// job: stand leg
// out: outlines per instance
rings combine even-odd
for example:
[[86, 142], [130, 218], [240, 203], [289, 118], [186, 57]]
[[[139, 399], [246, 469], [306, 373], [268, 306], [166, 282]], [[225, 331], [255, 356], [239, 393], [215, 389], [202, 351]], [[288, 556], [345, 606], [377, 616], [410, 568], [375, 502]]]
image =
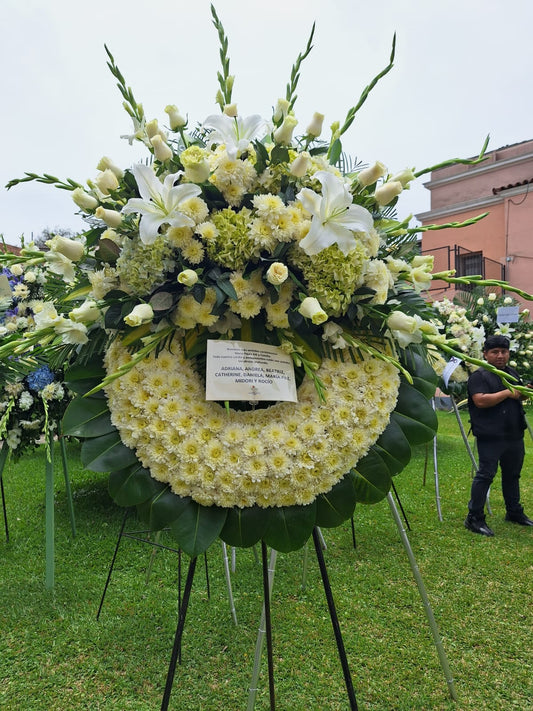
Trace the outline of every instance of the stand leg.
[[352, 542], [354, 550], [357, 548], [356, 538], [355, 533], [355, 529], [354, 518], [352, 515], [351, 520], [351, 524]]
[[388, 501], [405, 549], [407, 553], [415, 581], [416, 581], [430, 627], [441, 665], [447, 682], [450, 695], [453, 700], [457, 700], [454, 683], [435, 619], [429, 601], [422, 578], [406, 533], [402, 526], [400, 518], [392, 496], [389, 491], [388, 497]]
[[263, 579], [264, 611], [265, 609], [265, 624], [267, 644], [267, 655], [269, 679], [269, 688], [270, 710], [275, 711], [274, 667], [273, 666], [272, 639], [272, 631], [270, 609], [270, 591], [267, 558], [267, 548], [266, 543], [262, 540], [262, 557]]
[[76, 528], [72, 494], [69, 476], [65, 442], [65, 440], [59, 428], [58, 430], [58, 438], [60, 447], [65, 484], [67, 499], [67, 504], [69, 512], [72, 533], [73, 537], [76, 537]]
[[[437, 436], [434, 436], [433, 441], [433, 453], [434, 473], [435, 491], [437, 511], [439, 519], [439, 521], [443, 521], [441, 510], [440, 502], [439, 481], [438, 463], [437, 450]], [[432, 398], [432, 405], [434, 412], [436, 408], [435, 405], [435, 398]]]
[[227, 545], [222, 540], [223, 559], [225, 576], [230, 606], [230, 611], [235, 625], [238, 625], [232, 589], [229, 564], [227, 550]]
[[7, 512], [3, 479], [3, 475], [5, 464], [7, 460], [9, 454], [9, 450], [8, 446], [4, 442], [0, 451], [0, 489], [2, 501], [3, 514], [5, 531], [6, 537], [6, 542], [9, 542], [9, 532], [8, 525]]
[[46, 435], [47, 439], [47, 453], [45, 467], [45, 556], [46, 562], [45, 566], [46, 570], [45, 575], [45, 588], [50, 589], [54, 588], [55, 569], [54, 512], [54, 482], [53, 459], [54, 437], [53, 431], [50, 429]]
[[102, 609], [105, 597], [110, 581], [116, 559], [123, 534], [127, 518], [129, 514], [129, 509], [126, 509], [123, 520], [122, 525], [118, 537], [113, 556], [106, 581], [101, 599], [96, 618], [98, 620]]
[[346, 654], [334, 601], [327, 571], [316, 526], [313, 530], [313, 539], [324, 588], [329, 611], [345, 681], [350, 707], [350, 711], [357, 711], [357, 704]]
[[396, 488], [393, 479], [391, 482], [391, 486], [394, 493], [396, 499], [400, 508], [406, 525], [408, 530], [411, 530], [409, 523], [402, 505]]
[[183, 600], [179, 607], [178, 622], [166, 682], [164, 693], [161, 706], [161, 711], [167, 711], [175, 673], [176, 665], [181, 649], [181, 642], [185, 621], [186, 614], [189, 602], [197, 559], [195, 556], [190, 560], [188, 572], [183, 595]]
[[209, 574], [208, 565], [207, 552], [204, 552], [204, 563], [206, 578], [206, 584], [207, 596], [209, 600], [210, 598], [210, 585]]
[[[249, 692], [247, 711], [253, 711], [255, 705], [255, 701], [258, 689], [258, 682], [261, 658], [265, 632], [265, 605], [263, 602], [263, 606], [255, 651], [254, 665]], [[275, 568], [277, 556], [277, 550], [271, 549], [269, 565], [269, 595], [271, 595], [274, 579]]]

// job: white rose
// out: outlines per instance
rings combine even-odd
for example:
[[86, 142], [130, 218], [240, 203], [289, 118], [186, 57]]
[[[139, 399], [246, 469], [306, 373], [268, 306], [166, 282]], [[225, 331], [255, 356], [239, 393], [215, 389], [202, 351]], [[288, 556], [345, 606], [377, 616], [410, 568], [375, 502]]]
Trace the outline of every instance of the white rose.
[[49, 247], [50, 251], [58, 253], [64, 256], [71, 261], [76, 262], [80, 260], [84, 255], [85, 251], [85, 247], [82, 242], [61, 236], [56, 236], [49, 240], [46, 241], [46, 245]]
[[503, 304], [508, 305], [512, 304], [513, 300], [511, 297], [506, 297], [505, 296]]
[[290, 166], [290, 172], [293, 176], [298, 177], [302, 177], [305, 175], [311, 164], [311, 159], [309, 153], [304, 151], [297, 156]]
[[374, 193], [374, 198], [380, 206], [384, 206], [388, 204], [403, 191], [403, 187], [400, 181], [388, 181], [376, 189]]
[[133, 310], [124, 318], [126, 324], [133, 327], [148, 323], [152, 321], [154, 314], [152, 307], [149, 304], [143, 303], [135, 306]]
[[164, 110], [168, 114], [169, 118], [169, 124], [171, 129], [174, 130], [182, 128], [186, 125], [187, 121], [183, 118], [178, 109], [175, 105], [167, 105]]
[[481, 297], [477, 299], [477, 305], [482, 306], [484, 305], [484, 299]]
[[72, 192], [72, 198], [76, 205], [84, 210], [94, 210], [99, 204], [97, 199], [90, 195], [81, 188], [75, 188]]
[[270, 266], [266, 274], [266, 278], [268, 282], [274, 285], [279, 285], [286, 281], [288, 274], [288, 269], [286, 265], [280, 262], [273, 262]]
[[324, 119], [324, 115], [316, 111], [313, 116], [312, 120], [306, 130], [306, 135], [310, 136], [314, 138], [320, 136]]
[[109, 157], [103, 156], [96, 167], [100, 171], [104, 171], [108, 169], [112, 171], [119, 180], [123, 175], [123, 171], [117, 166], [114, 163]]
[[391, 179], [393, 181], [397, 181], [401, 183], [404, 189], [407, 187], [410, 182], [414, 180], [416, 176], [415, 176], [414, 172], [410, 169], [404, 169], [404, 170], [394, 175]]
[[374, 165], [361, 171], [357, 176], [357, 181], [363, 188], [374, 183], [385, 174], [387, 170], [385, 165], [377, 160]]
[[14, 276], [21, 276], [23, 273], [23, 269], [21, 265], [19, 264], [14, 264], [9, 267], [9, 268], [11, 272]]
[[488, 294], [488, 300], [491, 302], [496, 300], [497, 296], [496, 293], [492, 292]]
[[186, 286], [190, 287], [194, 285], [198, 280], [198, 275], [196, 271], [191, 269], [186, 269], [179, 273], [177, 278], [178, 282]]
[[224, 114], [233, 118], [237, 117], [238, 113], [237, 109], [237, 105], [234, 103], [230, 104], [226, 104], [224, 107], [223, 112]]
[[30, 283], [35, 283], [37, 277], [34, 271], [29, 271], [24, 274], [24, 281]]
[[108, 168], [103, 171], [99, 173], [95, 179], [95, 182], [100, 191], [105, 195], [106, 195], [118, 188], [119, 184], [117, 177], [111, 169]]
[[90, 323], [96, 321], [100, 316], [100, 311], [94, 301], [90, 300], [86, 300], [82, 305], [71, 310], [68, 317], [73, 321], [81, 323]]
[[279, 121], [283, 119], [287, 116], [288, 110], [289, 110], [290, 102], [285, 99], [281, 98], [277, 101], [276, 108], [273, 115], [273, 121], [277, 123]]
[[114, 228], [119, 226], [122, 222], [123, 217], [122, 214], [114, 210], [106, 209], [99, 205], [95, 212], [95, 216], [99, 219], [103, 221], [107, 226]]
[[312, 323], [316, 325], [326, 322], [328, 318], [326, 313], [322, 308], [318, 300], [313, 297], [305, 297], [297, 311], [306, 318], [311, 319]]
[[154, 155], [157, 160], [164, 162], [172, 158], [173, 154], [172, 149], [168, 146], [160, 135], [156, 134], [149, 140], [154, 150]]
[[298, 122], [296, 118], [291, 115], [287, 115], [283, 121], [282, 125], [274, 131], [273, 137], [276, 144], [283, 144], [287, 145], [291, 143], [292, 138], [292, 134]]

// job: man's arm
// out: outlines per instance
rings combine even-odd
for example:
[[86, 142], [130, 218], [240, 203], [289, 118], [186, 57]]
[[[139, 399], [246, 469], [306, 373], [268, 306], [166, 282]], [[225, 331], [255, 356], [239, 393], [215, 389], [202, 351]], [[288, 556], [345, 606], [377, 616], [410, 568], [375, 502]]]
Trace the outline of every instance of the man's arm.
[[520, 391], [505, 389], [494, 393], [476, 393], [471, 396], [475, 406], [481, 409], [492, 407], [509, 398], [517, 400], [523, 399], [520, 393]]

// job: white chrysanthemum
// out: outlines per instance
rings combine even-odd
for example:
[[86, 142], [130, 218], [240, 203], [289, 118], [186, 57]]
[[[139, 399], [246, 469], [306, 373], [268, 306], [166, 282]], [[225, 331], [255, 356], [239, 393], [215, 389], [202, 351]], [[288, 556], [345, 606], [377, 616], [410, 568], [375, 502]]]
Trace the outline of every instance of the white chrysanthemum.
[[[317, 373], [327, 385], [327, 403], [320, 403], [312, 383], [306, 379], [299, 389], [299, 403], [280, 402], [268, 408], [249, 411], [226, 410], [216, 402], [204, 402], [204, 385], [190, 363], [184, 359], [178, 344], [172, 343], [172, 352], [163, 350], [160, 354], [164, 368], [159, 368], [159, 359], [152, 355], [128, 373], [129, 398], [123, 396], [122, 378], [116, 379], [106, 387], [112, 419], [119, 430], [123, 441], [134, 449], [141, 463], [151, 471], [154, 478], [169, 483], [173, 491], [180, 496], [189, 496], [202, 505], [250, 507], [256, 504], [263, 507], [308, 504], [319, 494], [329, 491], [365, 454], [386, 426], [396, 402], [399, 381], [398, 372], [390, 365], [370, 358], [357, 364], [324, 360]], [[124, 357], [125, 348], [116, 340], [106, 355], [106, 367], [110, 373]], [[161, 380], [175, 383], [162, 403], [150, 391]], [[354, 402], [345, 403], [342, 395], [348, 392], [355, 393]], [[136, 371], [142, 374], [141, 379], [132, 375]], [[386, 388], [379, 387], [377, 383], [388, 383]], [[176, 466], [168, 465], [172, 458]]]

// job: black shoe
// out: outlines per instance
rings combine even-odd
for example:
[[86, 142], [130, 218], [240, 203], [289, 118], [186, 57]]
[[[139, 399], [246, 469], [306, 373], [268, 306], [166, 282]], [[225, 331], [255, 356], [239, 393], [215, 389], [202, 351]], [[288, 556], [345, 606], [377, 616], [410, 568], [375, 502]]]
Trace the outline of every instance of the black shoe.
[[516, 516], [513, 516], [507, 513], [504, 520], [511, 522], [521, 525], [526, 526], [533, 526], [533, 521], [529, 518], [523, 513]]
[[490, 529], [486, 523], [484, 518], [475, 518], [469, 514], [464, 522], [465, 527], [469, 530], [475, 533], [490, 537], [494, 536], [494, 532]]

